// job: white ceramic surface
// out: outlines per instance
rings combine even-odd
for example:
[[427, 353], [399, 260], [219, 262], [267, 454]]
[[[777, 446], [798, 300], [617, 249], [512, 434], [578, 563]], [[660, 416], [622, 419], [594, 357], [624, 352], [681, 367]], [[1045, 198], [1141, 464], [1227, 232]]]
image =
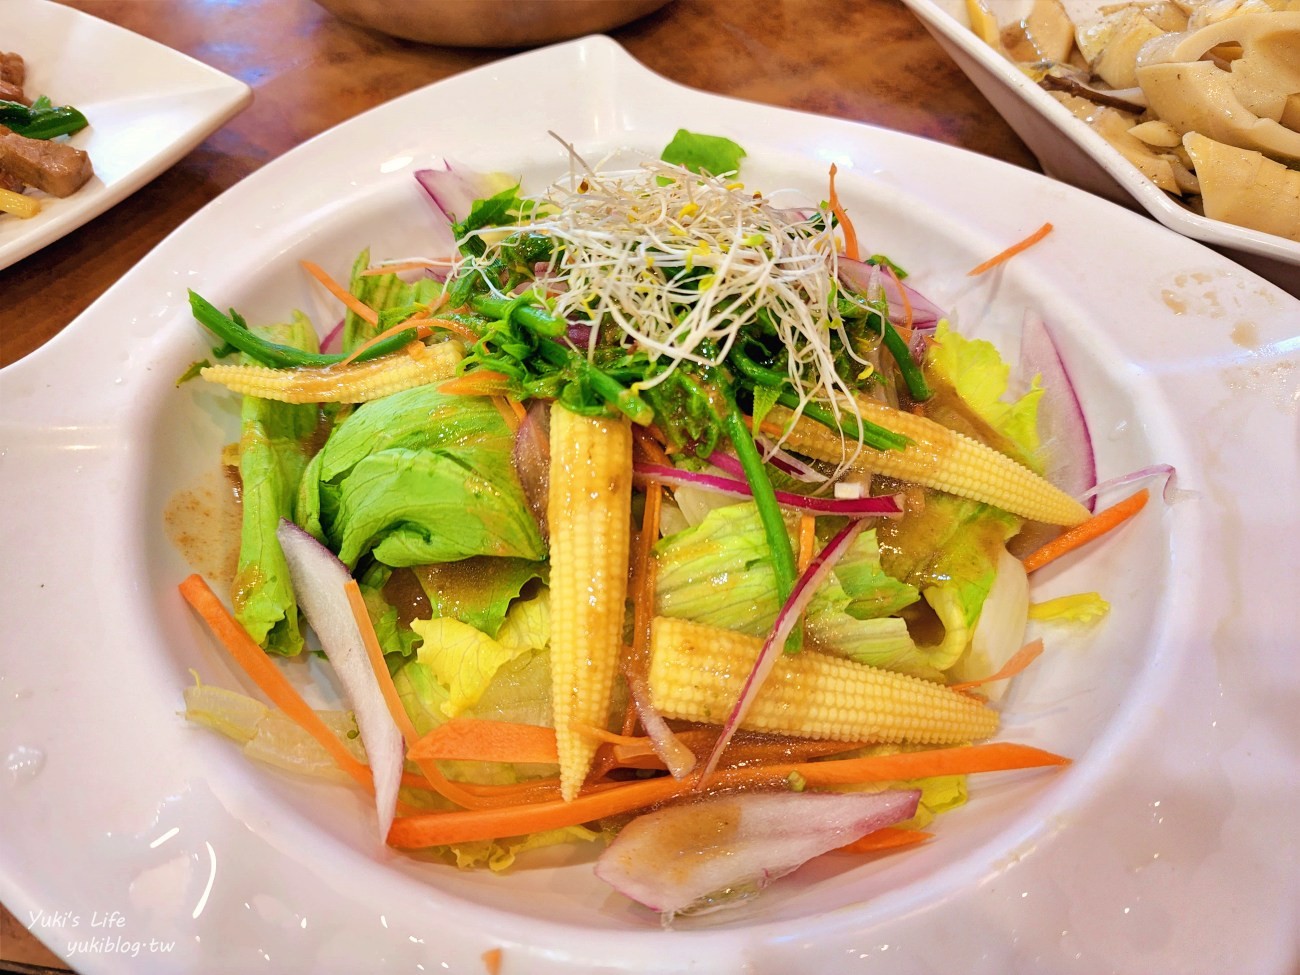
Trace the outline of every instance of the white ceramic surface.
[[45, 0], [0, 0], [0, 48], [22, 54], [27, 66], [26, 91], [33, 96], [47, 93], [56, 104], [70, 104], [83, 111], [91, 125], [70, 137], [70, 143], [89, 153], [96, 175], [76, 193], [64, 199], [42, 196], [41, 213], [27, 220], [0, 214], [0, 269], [14, 263], [73, 230], [118, 203], [179, 160], [208, 135], [249, 104], [253, 94], [246, 84], [158, 43], [78, 10]]
[[[1296, 567], [1300, 304], [1263, 280], [1163, 227], [1064, 184], [976, 155], [889, 131], [718, 98], [652, 76], [609, 39], [596, 37], [524, 54], [427, 87], [348, 122], [261, 169], [189, 220], [48, 345], [0, 373], [0, 607], [5, 633], [0, 659], [0, 900], [84, 972], [482, 972], [482, 951], [503, 948], [503, 972], [916, 973], [1286, 973], [1295, 962], [1297, 795]], [[1156, 462], [1176, 463], [1187, 497], [1168, 507], [1157, 500], [1101, 550], [1041, 572], [1038, 597], [1099, 588], [1114, 607], [1095, 629], [1045, 631], [1050, 651], [1006, 696], [1003, 737], [1048, 747], [1076, 759], [1066, 772], [980, 778], [970, 804], [943, 819], [931, 845], [873, 862], [826, 856], [771, 889], [750, 908], [668, 930], [594, 881], [587, 852], [533, 861], [506, 877], [462, 872], [377, 850], [367, 803], [349, 788], [304, 782], [249, 765], [230, 743], [177, 717], [190, 667], [208, 682], [239, 682], [174, 589], [188, 570], [161, 530], [166, 500], [213, 471], [220, 446], [236, 434], [238, 404], [219, 390], [173, 381], [210, 343], [186, 314], [186, 287], [261, 322], [315, 301], [296, 261], [309, 257], [341, 275], [364, 244], [379, 258], [419, 252], [427, 234], [426, 206], [410, 173], [440, 159], [518, 174], [533, 188], [566, 167], [552, 129], [592, 158], [626, 144], [656, 153], [680, 125], [733, 137], [748, 149], [745, 179], [823, 198], [829, 163], [866, 247], [888, 252], [965, 328], [1014, 349], [1024, 308], [1039, 308], [1055, 328], [1091, 421], [1103, 478]], [[972, 280], [963, 272], [1051, 218], [1054, 234], [998, 271]]]
[[[902, 0], [1030, 148], [1047, 174], [1120, 203], [1145, 209], [1155, 219], [1179, 233], [1209, 245], [1300, 297], [1300, 244], [1278, 236], [1211, 220], [1185, 209], [1155, 185], [1097, 134], [970, 30], [965, 0]], [[1004, 23], [1012, 21], [1024, 0], [995, 0], [992, 8]], [[1108, 0], [1069, 0], [1077, 7], [1106, 6]]]

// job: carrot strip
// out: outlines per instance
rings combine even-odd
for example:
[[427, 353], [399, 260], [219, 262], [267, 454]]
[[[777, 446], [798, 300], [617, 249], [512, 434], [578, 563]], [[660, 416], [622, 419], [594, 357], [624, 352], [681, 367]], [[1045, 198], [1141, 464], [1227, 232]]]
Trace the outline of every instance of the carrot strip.
[[904, 323], [901, 327], [895, 323], [895, 329], [906, 342], [910, 342], [913, 328], [914, 314], [907, 289], [903, 286], [897, 273], [891, 265], [884, 262], [883, 266], [885, 271], [894, 281], [902, 298], [904, 309]]
[[801, 515], [799, 527], [799, 548], [797, 560], [797, 567], [800, 575], [807, 569], [815, 554], [815, 544], [816, 540], [815, 531], [815, 516], [806, 513]]
[[838, 848], [834, 852], [850, 854], [861, 854], [895, 849], [919, 844], [932, 837], [931, 833], [917, 830], [894, 827], [881, 827], [867, 834], [855, 841]]
[[662, 446], [662, 435], [653, 424], [648, 428], [633, 426], [634, 445], [645, 453], [648, 461], [655, 464], [666, 466], [673, 466], [669, 455]]
[[483, 396], [494, 396], [506, 394], [510, 391], [510, 377], [496, 371], [484, 369], [475, 369], [462, 375], [446, 381], [439, 388], [441, 392], [454, 395]]
[[521, 418], [512, 407], [515, 401], [505, 396], [495, 395], [490, 399], [511, 433], [516, 433], [521, 422]]
[[519, 400], [512, 397], [504, 397], [507, 405], [512, 411], [519, 422], [522, 422], [526, 417], [527, 413], [527, 409]]
[[313, 262], [303, 260], [300, 265], [330, 292], [351, 310], [360, 317], [373, 325], [378, 325], [378, 315], [375, 310], [366, 305], [335, 280], [318, 265]]
[[391, 716], [402, 735], [408, 749], [419, 737], [395, 687], [361, 592], [356, 579], [349, 579], [344, 586], [350, 609], [357, 625], [373, 672]]
[[458, 717], [451, 719], [427, 733], [410, 747], [408, 754], [413, 759], [488, 761], [523, 763], [554, 763], [558, 761], [554, 728], [493, 720]]
[[990, 270], [1029, 248], [1044, 239], [1053, 229], [1053, 225], [1048, 221], [1032, 234], [1001, 252], [967, 272], [967, 276], [977, 276]]
[[[643, 517], [632, 570], [631, 590], [633, 601], [633, 642], [628, 665], [642, 675], [648, 673], [648, 650], [651, 626], [654, 613], [656, 563], [652, 556], [652, 548], [658, 539], [662, 504], [662, 483], [655, 481], [647, 483]], [[639, 716], [634, 693], [629, 695], [622, 725], [623, 735], [630, 735], [635, 731]], [[658, 445], [643, 432], [637, 442], [651, 445], [658, 451]]]
[[1026, 572], [1033, 572], [1060, 557], [1107, 533], [1138, 513], [1147, 503], [1149, 492], [1144, 488], [1109, 508], [1102, 510], [1086, 521], [1067, 530], [1056, 538], [1027, 555], [1023, 560]]
[[[368, 349], [400, 331], [411, 328], [417, 328], [416, 338], [425, 339], [432, 331], [434, 326], [444, 320], [428, 317], [431, 313], [442, 307], [447, 302], [447, 294], [439, 295], [437, 301], [431, 304], [423, 316], [413, 316], [380, 332], [356, 348], [344, 359], [342, 364], [346, 365], [354, 361]], [[468, 330], [451, 321], [444, 324], [455, 326], [453, 331], [460, 332]]]
[[453, 267], [455, 262], [448, 259], [413, 259], [410, 260], [381, 264], [370, 267], [361, 272], [361, 276], [376, 276], [414, 270], [421, 270], [433, 267], [444, 268]]
[[481, 956], [487, 975], [500, 975], [503, 954], [502, 949], [498, 947], [483, 952]]
[[235, 661], [273, 703], [306, 731], [326, 750], [339, 766], [368, 791], [373, 792], [373, 781], [369, 768], [354, 757], [302, 697], [259, 645], [255, 642], [235, 619], [201, 576], [193, 573], [179, 585], [180, 593], [199, 615]]
[[594, 738], [604, 743], [615, 745], [637, 745], [643, 740], [638, 736], [618, 734], [589, 724], [581, 723], [575, 723], [571, 726], [584, 736]]
[[983, 678], [950, 685], [950, 689], [956, 691], [964, 691], [985, 684], [1014, 677], [1028, 667], [1036, 658], [1042, 654], [1044, 648], [1042, 639], [1037, 639], [1025, 645], [1017, 651], [1009, 658], [1001, 669], [994, 674]]
[[[570, 801], [556, 800], [484, 810], [468, 810], [397, 817], [387, 838], [390, 845], [401, 848], [416, 848], [503, 837], [575, 825], [636, 810], [697, 790], [693, 778], [680, 782], [669, 776], [624, 783], [597, 791], [586, 792]], [[718, 770], [705, 782], [709, 788], [770, 787], [784, 783], [791, 772], [798, 772], [810, 786], [840, 785], [1070, 764], [1068, 759], [1033, 747], [1009, 743], [992, 743], [980, 745], [844, 759]]]
[[856, 232], [838, 198], [835, 186], [835, 178], [837, 171], [836, 165], [832, 163], [829, 173], [829, 203], [837, 219], [844, 234], [845, 244], [844, 253], [846, 257], [852, 260], [859, 260], [859, 247]]

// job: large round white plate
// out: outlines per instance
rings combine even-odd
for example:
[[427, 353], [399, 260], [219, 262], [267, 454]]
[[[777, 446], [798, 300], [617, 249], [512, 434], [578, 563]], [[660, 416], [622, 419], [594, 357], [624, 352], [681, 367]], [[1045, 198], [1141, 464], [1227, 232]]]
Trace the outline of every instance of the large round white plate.
[[28, 220], [0, 214], [0, 268], [6, 267], [65, 235], [121, 201], [177, 161], [252, 101], [252, 91], [246, 84], [192, 58], [118, 26], [50, 0], [3, 0], [0, 49], [22, 54], [27, 66], [27, 94], [46, 94], [57, 104], [72, 104], [84, 113], [91, 125], [70, 137], [71, 144], [89, 153], [96, 174], [84, 187], [65, 199], [41, 196], [42, 211]]
[[[505, 973], [640, 972], [1284, 972], [1296, 958], [1297, 714], [1297, 432], [1300, 304], [1199, 245], [1106, 202], [1025, 171], [905, 135], [703, 95], [654, 77], [606, 38], [590, 38], [504, 60], [404, 97], [333, 130], [254, 174], [186, 223], [45, 348], [1, 372], [3, 552], [0, 771], [0, 899], [84, 972], [483, 971], [482, 952], [502, 947]], [[430, 225], [411, 170], [441, 160], [516, 173], [532, 188], [567, 166], [553, 129], [593, 159], [623, 144], [657, 153], [679, 126], [731, 136], [747, 148], [745, 179], [822, 198], [830, 162], [866, 247], [888, 252], [968, 330], [999, 340], [1014, 357], [1021, 314], [1032, 306], [1054, 325], [1091, 420], [1103, 478], [1157, 462], [1177, 465], [1180, 498], [1153, 504], [1099, 550], [1041, 573], [1038, 596], [1098, 588], [1115, 608], [1094, 630], [1047, 630], [1048, 652], [1006, 698], [1003, 737], [1052, 748], [1076, 759], [1065, 772], [985, 777], [928, 846], [873, 862], [826, 856], [770, 890], [752, 908], [667, 930], [592, 879], [589, 862], [541, 860], [502, 878], [417, 862], [377, 848], [371, 810], [350, 789], [295, 780], [246, 763], [233, 746], [177, 717], [191, 666], [209, 683], [239, 682], [174, 589], [188, 570], [164, 536], [161, 512], [168, 499], [209, 472], [238, 419], [233, 397], [175, 379], [210, 343], [186, 314], [187, 287], [263, 321], [316, 300], [295, 263], [308, 256], [340, 275], [363, 244], [381, 258], [421, 251]], [[972, 280], [963, 272], [1050, 219], [1056, 230], [999, 271]]]

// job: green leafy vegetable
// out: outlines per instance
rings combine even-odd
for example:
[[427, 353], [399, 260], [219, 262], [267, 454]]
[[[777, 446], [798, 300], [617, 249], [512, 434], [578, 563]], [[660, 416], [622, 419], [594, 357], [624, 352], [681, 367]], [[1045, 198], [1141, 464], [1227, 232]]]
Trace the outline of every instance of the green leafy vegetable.
[[[280, 520], [291, 516], [298, 482], [308, 462], [309, 445], [317, 429], [318, 413], [315, 405], [292, 405], [251, 397], [243, 397], [239, 454], [242, 506], [241, 547], [232, 597], [236, 617], [253, 638], [270, 652], [287, 655], [299, 654], [303, 646], [296, 601], [285, 560], [275, 534]], [[316, 335], [309, 321], [300, 314], [290, 323], [260, 330], [270, 340], [311, 351], [316, 345]]]
[[45, 140], [74, 133], [86, 127], [90, 123], [81, 112], [70, 106], [53, 106], [47, 97], [41, 96], [30, 107], [14, 101], [0, 99], [0, 122], [19, 135], [32, 139]]
[[706, 172], [715, 176], [738, 173], [740, 168], [740, 160], [747, 154], [740, 145], [725, 137], [693, 133], [685, 129], [679, 129], [663, 151], [661, 158], [666, 162], [684, 167], [696, 173]]

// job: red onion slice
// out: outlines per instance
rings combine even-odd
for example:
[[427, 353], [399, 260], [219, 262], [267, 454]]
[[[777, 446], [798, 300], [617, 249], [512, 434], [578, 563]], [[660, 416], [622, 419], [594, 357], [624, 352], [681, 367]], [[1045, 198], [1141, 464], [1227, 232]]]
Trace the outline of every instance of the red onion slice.
[[633, 900], [664, 915], [665, 922], [681, 912], [700, 913], [734, 907], [814, 857], [846, 845], [878, 829], [903, 821], [914, 815], [921, 795], [918, 789], [868, 793], [796, 792], [727, 794], [660, 809], [630, 821], [598, 859], [594, 870], [597, 876]]
[[848, 549], [865, 526], [862, 520], [852, 520], [820, 552], [797, 581], [791, 594], [779, 612], [773, 630], [767, 638], [716, 743], [706, 762], [701, 782], [715, 769], [721, 756], [784, 649], [786, 641], [814, 594], [830, 574], [833, 567]]
[[895, 281], [892, 275], [880, 273], [876, 266], [840, 256], [838, 260], [839, 276], [842, 281], [861, 293], [869, 295], [872, 288], [878, 286], [882, 288], [889, 305], [889, 316], [892, 323], [902, 324], [906, 317], [905, 293], [912, 312], [912, 328], [917, 329], [932, 329], [940, 319], [948, 318], [944, 310], [907, 284]]
[[393, 820], [404, 760], [404, 743], [369, 662], [360, 631], [353, 617], [344, 587], [351, 577], [343, 563], [328, 549], [291, 522], [282, 519], [276, 534], [285, 556], [297, 598], [339, 680], [353, 710], [374, 781], [380, 841], [385, 842]]
[[[776, 490], [776, 499], [782, 505], [809, 513], [838, 515], [856, 518], [869, 517], [896, 517], [902, 514], [901, 496], [895, 495], [866, 497], [854, 499], [841, 499], [810, 497]], [[752, 498], [752, 492], [748, 484], [743, 480], [646, 463], [635, 463], [633, 475], [669, 484], [693, 486], [742, 499]]]
[[513, 460], [517, 476], [543, 537], [548, 537], [547, 504], [550, 466], [549, 425], [549, 406], [544, 400], [534, 400], [530, 405], [516, 432], [513, 450]]
[[1078, 397], [1045, 322], [1035, 312], [1027, 311], [1024, 318], [1020, 354], [1020, 375], [1026, 384], [1036, 375], [1041, 376], [1044, 391], [1038, 410], [1039, 429], [1046, 459], [1045, 477], [1071, 496], [1082, 497], [1096, 484], [1095, 457], [1087, 423]]
[[1166, 504], [1172, 504], [1186, 496], [1196, 493], [1180, 490], [1176, 485], [1176, 468], [1168, 464], [1156, 464], [1110, 478], [1098, 483], [1079, 498], [1080, 500], [1091, 501], [1101, 494], [1108, 490], [1150, 477], [1164, 476], [1165, 480], [1162, 492], [1162, 497]]
[[652, 697], [645, 668], [636, 666], [629, 662], [622, 669], [627, 683], [630, 696], [635, 707], [641, 724], [655, 752], [675, 779], [681, 780], [694, 769], [697, 762], [696, 755], [672, 732], [663, 716], [650, 704]]
[[492, 188], [488, 179], [482, 175], [468, 171], [463, 173], [453, 169], [450, 163], [444, 160], [442, 169], [421, 169], [414, 173], [416, 180], [428, 195], [435, 209], [435, 219], [433, 225], [433, 242], [438, 253], [455, 254], [456, 242], [452, 229], [452, 223], [467, 216], [474, 201], [491, 194]]
[[334, 354], [342, 351], [342, 337], [344, 320], [340, 319], [336, 324], [326, 335], [320, 344], [320, 352], [328, 354]]

